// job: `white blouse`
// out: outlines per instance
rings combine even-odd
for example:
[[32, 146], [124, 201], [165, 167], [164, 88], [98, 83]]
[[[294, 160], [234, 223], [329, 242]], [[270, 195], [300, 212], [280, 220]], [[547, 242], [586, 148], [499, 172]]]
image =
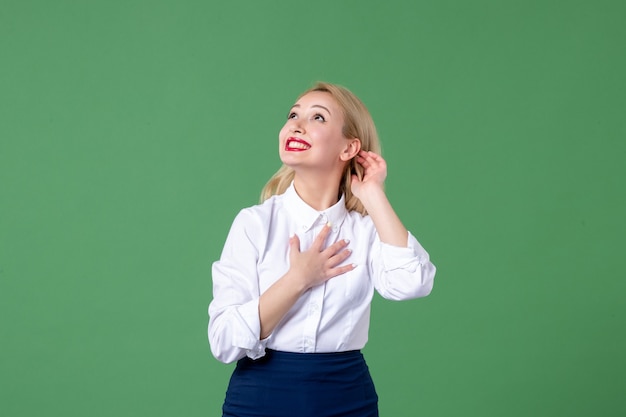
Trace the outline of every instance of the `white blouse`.
[[[232, 225], [219, 260], [212, 265], [213, 299], [209, 306], [208, 336], [213, 355], [222, 362], [229, 363], [246, 356], [255, 359], [264, 356], [266, 348], [282, 351], [306, 353], [315, 352], [335, 352], [361, 349], [365, 346], [368, 336], [371, 300], [375, 289], [386, 299], [401, 300], [427, 296], [432, 289], [435, 270], [428, 254], [409, 232], [407, 248], [392, 246], [381, 242], [370, 217], [347, 211], [343, 196], [338, 203], [320, 213], [308, 205], [300, 198], [292, 184], [284, 194], [271, 197], [260, 205], [244, 209], [237, 215]], [[335, 277], [320, 285], [307, 290], [289, 311], [267, 339], [260, 340], [260, 323], [258, 305], [260, 295], [289, 270], [289, 238], [295, 234], [299, 237], [302, 251], [307, 250], [324, 225], [331, 222], [332, 230], [327, 239], [328, 246], [339, 239], [349, 239], [352, 252], [346, 262], [358, 265], [352, 271]]]

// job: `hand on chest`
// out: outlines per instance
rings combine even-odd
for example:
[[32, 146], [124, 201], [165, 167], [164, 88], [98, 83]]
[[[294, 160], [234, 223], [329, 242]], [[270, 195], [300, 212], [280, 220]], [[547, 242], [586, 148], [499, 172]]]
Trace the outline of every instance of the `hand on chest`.
[[[343, 265], [351, 263], [357, 266], [354, 270], [341, 274], [330, 279], [323, 285], [326, 296], [334, 296], [356, 300], [367, 296], [372, 285], [370, 277], [370, 256], [372, 243], [370, 238], [361, 228], [353, 227], [345, 223], [341, 225], [333, 225], [324, 243], [323, 248], [327, 248], [340, 240], [345, 239], [349, 241], [347, 247], [351, 252], [347, 259], [338, 265]], [[323, 215], [311, 225], [293, 224], [283, 228], [275, 228], [266, 248], [260, 255], [257, 267], [259, 275], [259, 287], [261, 294], [289, 270], [289, 238], [295, 234], [300, 239], [300, 252], [309, 250], [322, 229], [328, 221]]]

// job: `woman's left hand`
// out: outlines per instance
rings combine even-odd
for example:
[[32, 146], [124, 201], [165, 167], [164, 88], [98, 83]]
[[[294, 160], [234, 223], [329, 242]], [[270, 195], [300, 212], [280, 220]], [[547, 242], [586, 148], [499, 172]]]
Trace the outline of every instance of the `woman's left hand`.
[[387, 175], [387, 166], [385, 160], [379, 155], [370, 151], [363, 151], [362, 149], [356, 157], [358, 162], [364, 169], [364, 173], [363, 177], [360, 181], [356, 175], [352, 175], [351, 188], [353, 194], [358, 198], [362, 200], [365, 195], [375, 189], [382, 190], [385, 179]]

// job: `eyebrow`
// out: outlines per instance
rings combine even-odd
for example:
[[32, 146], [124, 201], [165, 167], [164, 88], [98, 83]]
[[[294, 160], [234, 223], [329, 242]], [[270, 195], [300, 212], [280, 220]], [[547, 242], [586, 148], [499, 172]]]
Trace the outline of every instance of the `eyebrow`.
[[[329, 109], [324, 106], [320, 105], [313, 105], [310, 107], [315, 107], [325, 109], [323, 110], [327, 111], [331, 116], [332, 114]], [[300, 105], [298, 104], [296, 104], [292, 106], [292, 109], [298, 107], [299, 109]]]

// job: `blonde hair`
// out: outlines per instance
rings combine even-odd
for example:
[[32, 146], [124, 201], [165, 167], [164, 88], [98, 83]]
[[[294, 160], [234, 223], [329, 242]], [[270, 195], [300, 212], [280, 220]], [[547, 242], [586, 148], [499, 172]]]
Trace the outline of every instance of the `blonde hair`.
[[[302, 93], [298, 99], [311, 92], [317, 91], [329, 93], [342, 109], [344, 121], [343, 130], [344, 137], [360, 139], [362, 150], [372, 151], [380, 155], [381, 151], [380, 143], [374, 122], [368, 110], [361, 100], [345, 87], [325, 82], [317, 82], [314, 86]], [[340, 194], [345, 194], [345, 203], [347, 210], [358, 212], [365, 216], [367, 212], [361, 202], [351, 191], [351, 175], [355, 174], [360, 180], [363, 176], [363, 167], [357, 163], [356, 158], [353, 158], [346, 164], [339, 187]], [[293, 169], [283, 164], [279, 170], [273, 175], [264, 187], [261, 194], [261, 203], [273, 195], [284, 193], [294, 179], [295, 173]]]

